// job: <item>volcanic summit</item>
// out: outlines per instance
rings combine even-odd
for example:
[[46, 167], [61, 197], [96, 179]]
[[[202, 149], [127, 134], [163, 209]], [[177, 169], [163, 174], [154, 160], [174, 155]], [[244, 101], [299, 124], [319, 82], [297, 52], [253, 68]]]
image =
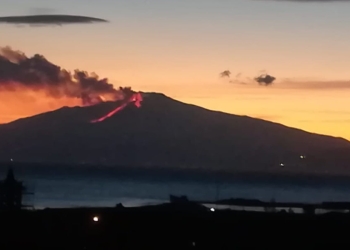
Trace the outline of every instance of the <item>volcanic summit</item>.
[[64, 108], [15, 121], [7, 124], [0, 125], [0, 160], [5, 161], [12, 157], [20, 162], [65, 163], [87, 163], [112, 166], [125, 165], [143, 167], [152, 167], [218, 170], [233, 172], [237, 171], [278, 172], [282, 171], [303, 172], [347, 172], [350, 161], [350, 142], [345, 139], [311, 133], [279, 124], [246, 116], [239, 116], [210, 110], [177, 101], [159, 93], [142, 93], [142, 105], [136, 106], [134, 98], [123, 109], [100, 122], [91, 123], [91, 121], [100, 118], [124, 104], [124, 101], [107, 102], [85, 107]]

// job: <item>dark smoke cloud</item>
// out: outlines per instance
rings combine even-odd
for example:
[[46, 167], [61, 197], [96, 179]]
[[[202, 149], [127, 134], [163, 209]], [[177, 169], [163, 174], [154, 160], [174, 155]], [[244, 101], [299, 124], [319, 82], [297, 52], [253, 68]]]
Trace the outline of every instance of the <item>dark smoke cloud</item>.
[[0, 48], [0, 91], [15, 91], [19, 89], [23, 90], [44, 91], [50, 96], [56, 98], [63, 97], [80, 98], [83, 105], [90, 105], [95, 104], [104, 100], [120, 100], [126, 98], [134, 92], [129, 88], [125, 88], [115, 89], [113, 85], [109, 83], [107, 78], [100, 79], [95, 73], [90, 74], [84, 71], [76, 70], [72, 73], [48, 61], [44, 56], [37, 54], [31, 57], [27, 57], [23, 52], [13, 50], [9, 47]]
[[0, 17], [0, 23], [19, 24], [42, 25], [55, 25], [76, 24], [82, 24], [93, 23], [108, 22], [107, 20], [103, 19], [83, 16], [69, 15], [28, 15], [26, 16], [14, 16]]
[[272, 84], [276, 79], [276, 78], [268, 74], [264, 74], [262, 75], [261, 75], [255, 78], [254, 80], [260, 84], [261, 85], [268, 86]]

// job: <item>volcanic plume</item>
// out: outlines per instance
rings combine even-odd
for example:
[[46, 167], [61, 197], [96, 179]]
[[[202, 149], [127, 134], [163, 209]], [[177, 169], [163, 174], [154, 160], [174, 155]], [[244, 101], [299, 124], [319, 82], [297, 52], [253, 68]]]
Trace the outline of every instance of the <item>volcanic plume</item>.
[[25, 93], [30, 92], [37, 93], [37, 97], [42, 97], [43, 93], [49, 98], [57, 100], [65, 100], [69, 99], [80, 100], [80, 105], [85, 106], [93, 105], [105, 101], [115, 101], [132, 102], [135, 92], [129, 87], [116, 89], [106, 78], [100, 79], [98, 75], [84, 71], [76, 70], [72, 73], [48, 61], [44, 56], [37, 54], [31, 57], [27, 57], [23, 52], [14, 50], [9, 47], [0, 47], [0, 94], [5, 93], [12, 93], [13, 96], [18, 96], [18, 93]]

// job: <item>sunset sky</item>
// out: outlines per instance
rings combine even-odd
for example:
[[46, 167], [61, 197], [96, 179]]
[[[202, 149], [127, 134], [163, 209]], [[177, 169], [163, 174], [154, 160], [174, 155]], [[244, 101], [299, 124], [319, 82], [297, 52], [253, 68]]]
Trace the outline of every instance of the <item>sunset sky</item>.
[[[0, 16], [36, 14], [42, 7], [48, 14], [68, 14], [89, 16], [108, 19], [111, 23], [40, 27], [19, 27], [1, 24], [1, 46], [10, 46], [31, 56], [36, 53], [44, 55], [48, 60], [69, 70], [79, 69], [94, 72], [103, 77], [108, 77], [115, 86], [131, 86], [135, 90], [161, 92], [178, 100], [229, 113], [252, 116], [319, 133], [350, 138], [350, 31], [350, 1], [322, 1], [318, 2], [270, 0], [77, 0], [1, 0]], [[11, 93], [0, 93], [0, 123], [56, 108], [68, 104], [74, 105], [75, 101], [67, 100], [46, 103], [41, 95], [24, 97], [29, 101], [23, 101], [24, 95]], [[265, 71], [276, 77], [276, 82], [270, 87], [259, 86], [250, 80]], [[219, 72], [230, 69], [233, 78], [239, 72], [245, 84], [235, 84], [219, 77]]]

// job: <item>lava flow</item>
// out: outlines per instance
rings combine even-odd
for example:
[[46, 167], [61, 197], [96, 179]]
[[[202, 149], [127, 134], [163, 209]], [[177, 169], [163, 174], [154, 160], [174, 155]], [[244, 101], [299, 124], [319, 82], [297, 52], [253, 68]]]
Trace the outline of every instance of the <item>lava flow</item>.
[[133, 93], [131, 96], [131, 97], [124, 101], [124, 103], [118, 107], [107, 114], [97, 119], [89, 121], [92, 123], [94, 123], [101, 122], [117, 113], [122, 110], [127, 106], [132, 103], [137, 107], [141, 107], [141, 103], [143, 100], [141, 93], [137, 92], [139, 93]]

